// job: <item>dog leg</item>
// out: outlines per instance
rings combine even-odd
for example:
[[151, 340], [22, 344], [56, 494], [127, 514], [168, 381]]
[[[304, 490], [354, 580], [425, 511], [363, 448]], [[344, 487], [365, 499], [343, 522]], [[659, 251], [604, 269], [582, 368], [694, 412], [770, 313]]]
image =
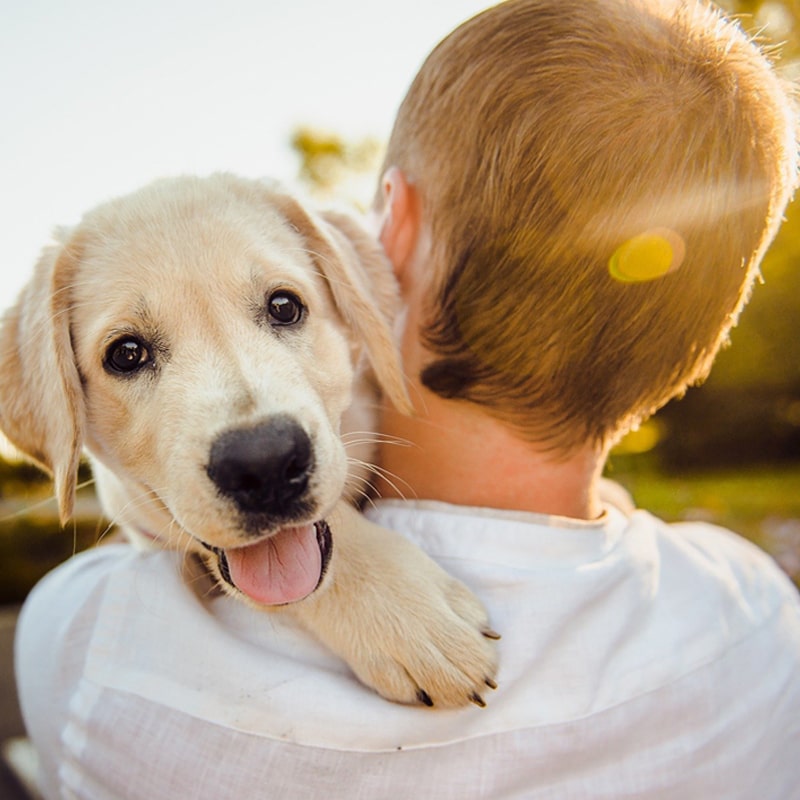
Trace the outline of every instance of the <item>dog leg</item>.
[[422, 703], [439, 707], [456, 707], [472, 702], [481, 706], [487, 687], [493, 689], [498, 660], [492, 640], [499, 637], [490, 629], [484, 608], [468, 589], [400, 535], [374, 525], [343, 501], [328, 518], [334, 541], [332, 563], [324, 584], [308, 598], [283, 608], [281, 613], [288, 613], [347, 662], [359, 679], [388, 699], [403, 703]]

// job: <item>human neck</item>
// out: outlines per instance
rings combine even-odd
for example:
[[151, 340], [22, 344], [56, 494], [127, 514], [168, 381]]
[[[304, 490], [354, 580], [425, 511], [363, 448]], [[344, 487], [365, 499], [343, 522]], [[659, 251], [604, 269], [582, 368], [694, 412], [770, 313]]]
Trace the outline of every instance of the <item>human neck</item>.
[[596, 487], [605, 458], [599, 449], [587, 447], [564, 456], [522, 441], [504, 425], [469, 403], [443, 399], [416, 385], [414, 389], [418, 414], [411, 418], [390, 408], [383, 413], [381, 429], [386, 441], [380, 445], [379, 463], [385, 476], [378, 480], [378, 492], [381, 497], [436, 500], [461, 505], [526, 511], [583, 519], [596, 519], [603, 512]]

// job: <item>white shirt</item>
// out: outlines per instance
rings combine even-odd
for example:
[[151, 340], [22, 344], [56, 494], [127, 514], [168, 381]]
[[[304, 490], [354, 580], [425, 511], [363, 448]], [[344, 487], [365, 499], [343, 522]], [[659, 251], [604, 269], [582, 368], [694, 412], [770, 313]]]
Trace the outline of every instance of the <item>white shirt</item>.
[[42, 761], [46, 797], [159, 799], [326, 798], [368, 799], [643, 798], [786, 800], [800, 797], [800, 599], [796, 590], [766, 555], [735, 535], [700, 522], [669, 526], [640, 511], [627, 517], [612, 507], [597, 523], [425, 503], [382, 502], [370, 515], [375, 521], [405, 534], [479, 594], [489, 609], [492, 625], [501, 632], [499, 689], [486, 695], [488, 707], [443, 711], [390, 704], [359, 684], [339, 661], [277, 614], [256, 612], [229, 598], [205, 596], [181, 577], [178, 555], [168, 552], [141, 554], [124, 545], [110, 545], [78, 556], [46, 577], [27, 600], [18, 628], [17, 665], [23, 714]]

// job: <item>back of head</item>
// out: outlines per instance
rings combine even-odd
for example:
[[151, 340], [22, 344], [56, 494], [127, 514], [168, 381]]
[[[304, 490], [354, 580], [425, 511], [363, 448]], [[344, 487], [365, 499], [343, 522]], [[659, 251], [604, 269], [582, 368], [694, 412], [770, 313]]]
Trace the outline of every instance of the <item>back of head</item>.
[[424, 335], [432, 359], [421, 375], [423, 383], [442, 396], [476, 402], [529, 438], [565, 450], [588, 439], [607, 443], [704, 376], [746, 299], [764, 252], [775, 233], [795, 182], [795, 119], [785, 92], [764, 56], [737, 27], [703, 2], [672, 0], [508, 0], [465, 23], [442, 42], [427, 59], [401, 106], [385, 162], [401, 168], [416, 188], [432, 239], [430, 298]]

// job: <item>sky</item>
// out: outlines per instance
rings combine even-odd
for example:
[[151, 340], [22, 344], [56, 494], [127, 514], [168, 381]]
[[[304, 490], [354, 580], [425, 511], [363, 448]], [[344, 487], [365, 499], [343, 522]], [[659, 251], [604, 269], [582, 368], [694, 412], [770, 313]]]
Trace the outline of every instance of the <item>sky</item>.
[[158, 177], [183, 173], [206, 174], [221, 170], [291, 182], [296, 177], [297, 163], [287, 144], [294, 126], [308, 124], [355, 138], [367, 135], [387, 139], [394, 113], [416, 71], [432, 47], [456, 25], [491, 4], [492, 0], [235, 0], [24, 0], [0, 0], [0, 309], [10, 306], [55, 227], [76, 224], [83, 212], [109, 198], [133, 190]]

